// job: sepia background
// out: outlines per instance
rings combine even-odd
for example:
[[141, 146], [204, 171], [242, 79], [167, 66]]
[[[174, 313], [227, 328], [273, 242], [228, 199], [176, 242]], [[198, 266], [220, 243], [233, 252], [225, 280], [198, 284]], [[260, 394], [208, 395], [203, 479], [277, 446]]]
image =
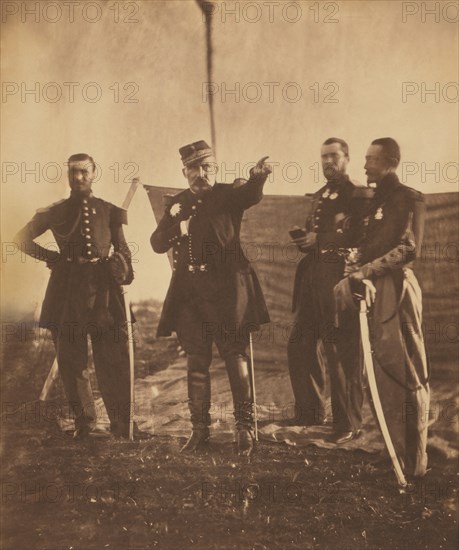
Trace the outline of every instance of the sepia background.
[[[322, 180], [318, 164], [320, 144], [330, 135], [345, 138], [350, 146], [350, 177], [365, 185], [364, 156], [371, 139], [392, 135], [401, 145], [403, 163], [399, 171], [403, 182], [426, 193], [457, 191], [457, 108], [458, 104], [457, 3], [441, 2], [435, 14], [426, 13], [422, 2], [377, 1], [301, 2], [215, 2], [213, 6], [213, 90], [220, 182], [246, 176], [251, 163], [268, 154], [275, 170], [264, 190], [269, 195], [301, 195], [318, 189]], [[2, 4], [2, 253], [4, 313], [12, 317], [35, 308], [41, 303], [48, 275], [45, 266], [18, 253], [10, 243], [14, 233], [31, 218], [36, 210], [68, 196], [65, 160], [73, 153], [88, 152], [100, 166], [93, 193], [120, 206], [134, 175], [146, 185], [184, 187], [178, 147], [201, 138], [211, 142], [206, 63], [206, 17], [195, 0], [129, 2], [81, 2], [72, 9], [51, 2], [13, 2]], [[136, 278], [130, 290], [131, 299], [163, 298], [171, 275], [166, 257], [153, 254], [148, 240], [156, 225], [146, 193], [140, 188], [131, 204], [126, 234], [134, 255]], [[40, 242], [49, 243], [53, 237], [45, 234]]]
[[[457, 548], [457, 407], [458, 183], [458, 1], [378, 1], [324, 1], [80, 0], [74, 1], [0, 1], [2, 86], [1, 116], [2, 342], [2, 549], [43, 548], [307, 548]], [[289, 261], [288, 228], [303, 221], [311, 199], [303, 196], [321, 187], [320, 144], [330, 136], [345, 138], [350, 146], [350, 176], [365, 186], [364, 155], [372, 139], [391, 135], [401, 144], [402, 162], [398, 172], [402, 182], [426, 193], [427, 219], [423, 251], [414, 268], [423, 291], [423, 330], [432, 367], [432, 398], [424, 419], [429, 422], [429, 474], [401, 492], [381, 450], [383, 443], [366, 402], [363, 436], [341, 450], [330, 449], [331, 425], [307, 428], [277, 425], [294, 413], [286, 357], [286, 341], [291, 320], [290, 302], [297, 257]], [[265, 187], [266, 199], [243, 215], [242, 242], [259, 276], [272, 321], [253, 336], [261, 442], [248, 463], [235, 457], [230, 431], [233, 427], [231, 396], [223, 361], [212, 362], [213, 434], [209, 452], [189, 456], [178, 452], [188, 432], [186, 359], [175, 338], [154, 338], [170, 274], [167, 256], [153, 254], [148, 240], [156, 225], [150, 198], [157, 208], [166, 189], [184, 187], [178, 148], [200, 138], [211, 142], [210, 97], [213, 101], [219, 182], [245, 176], [259, 157], [269, 155], [275, 169]], [[135, 315], [135, 420], [153, 437], [132, 442], [92, 438], [85, 444], [72, 441], [73, 417], [66, 412], [62, 384], [56, 380], [46, 401], [37, 399], [56, 356], [51, 340], [35, 327], [49, 272], [43, 264], [21, 254], [11, 240], [38, 209], [69, 196], [65, 159], [78, 152], [88, 152], [98, 163], [94, 194], [121, 206], [134, 176], [150, 187], [150, 197], [139, 187], [129, 209], [129, 224], [125, 230], [133, 255], [136, 277], [129, 289]], [[212, 11], [212, 77], [207, 76], [207, 16]], [[101, 423], [107, 422], [94, 370], [89, 368]], [[44, 234], [40, 242], [52, 246], [52, 235]]]

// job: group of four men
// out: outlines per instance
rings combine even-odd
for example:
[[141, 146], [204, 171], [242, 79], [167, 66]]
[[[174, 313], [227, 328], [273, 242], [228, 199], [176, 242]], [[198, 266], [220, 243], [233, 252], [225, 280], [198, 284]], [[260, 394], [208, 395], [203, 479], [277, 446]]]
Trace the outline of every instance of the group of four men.
[[[304, 228], [292, 232], [294, 242], [305, 255], [298, 265], [293, 301], [295, 321], [288, 345], [288, 362], [296, 408], [294, 423], [306, 426], [325, 422], [325, 370], [317, 355], [317, 345], [321, 343], [331, 381], [334, 440], [338, 445], [356, 438], [360, 432], [363, 395], [355, 296], [364, 296], [372, 307], [373, 348], [381, 382], [392, 384], [394, 425], [403, 420], [406, 430], [400, 437], [402, 461], [407, 471], [422, 475], [426, 465], [425, 443], [426, 431], [420, 424], [420, 404], [428, 398], [427, 370], [421, 331], [403, 332], [402, 323], [420, 319], [420, 293], [410, 267], [415, 256], [416, 242], [413, 219], [420, 194], [402, 185], [394, 172], [400, 160], [399, 146], [390, 138], [375, 140], [369, 148], [365, 165], [368, 181], [377, 185], [371, 201], [358, 199], [359, 191], [345, 174], [350, 155], [345, 141], [332, 137], [322, 144], [322, 165], [326, 183], [313, 197], [312, 209]], [[172, 252], [172, 277], [158, 327], [158, 336], [168, 336], [174, 331], [187, 355], [189, 408], [193, 430], [182, 451], [188, 452], [200, 449], [209, 440], [211, 393], [210, 368], [214, 340], [226, 365], [233, 398], [238, 454], [248, 456], [253, 450], [253, 392], [248, 354], [249, 332], [270, 320], [257, 276], [241, 249], [240, 232], [243, 211], [261, 201], [265, 182], [271, 170], [264, 157], [252, 168], [248, 181], [236, 180], [232, 185], [216, 183], [217, 165], [212, 149], [202, 140], [179, 149], [189, 188], [172, 197], [150, 241], [156, 253]], [[133, 277], [129, 249], [124, 238], [125, 211], [93, 196], [94, 162], [90, 156], [80, 153], [69, 158], [70, 197], [38, 212], [15, 238], [25, 252], [46, 262], [52, 270], [39, 324], [51, 329], [66, 393], [75, 413], [75, 438], [86, 437], [95, 427], [95, 415], [87, 369], [87, 334], [91, 336], [97, 377], [113, 433], [126, 437], [129, 431], [129, 384], [127, 352], [126, 314], [122, 306], [120, 284], [129, 284]], [[50, 228], [61, 251], [53, 253], [37, 244], [34, 239]], [[408, 402], [410, 416], [401, 411]], [[209, 334], [206, 325], [218, 328]]]

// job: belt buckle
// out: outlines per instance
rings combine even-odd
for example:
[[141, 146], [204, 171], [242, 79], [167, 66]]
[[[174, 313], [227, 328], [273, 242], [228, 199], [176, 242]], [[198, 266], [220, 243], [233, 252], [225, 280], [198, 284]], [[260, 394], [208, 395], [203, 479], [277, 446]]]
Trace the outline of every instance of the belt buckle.
[[208, 265], [206, 264], [188, 264], [188, 271], [192, 273], [203, 272], [207, 272], [208, 269]]

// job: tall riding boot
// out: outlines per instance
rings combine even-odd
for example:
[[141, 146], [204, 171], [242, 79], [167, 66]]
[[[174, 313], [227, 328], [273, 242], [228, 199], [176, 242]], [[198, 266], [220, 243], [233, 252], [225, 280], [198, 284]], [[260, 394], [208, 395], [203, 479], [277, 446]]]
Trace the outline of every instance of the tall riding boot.
[[234, 415], [236, 423], [236, 439], [239, 456], [250, 456], [253, 450], [253, 436], [252, 432], [253, 426], [253, 398], [248, 360], [245, 356], [239, 355], [231, 355], [226, 358], [226, 365], [233, 397], [234, 409]]
[[188, 355], [188, 398], [192, 427], [192, 432], [187, 442], [180, 451], [183, 452], [194, 452], [200, 448], [208, 442], [210, 435], [209, 427], [210, 425], [210, 406], [211, 392], [209, 368], [211, 359], [204, 355]]

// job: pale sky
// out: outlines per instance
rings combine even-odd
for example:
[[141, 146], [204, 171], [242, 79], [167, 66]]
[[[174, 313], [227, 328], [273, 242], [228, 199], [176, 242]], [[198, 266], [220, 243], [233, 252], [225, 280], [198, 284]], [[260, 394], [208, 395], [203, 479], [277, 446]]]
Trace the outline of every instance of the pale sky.
[[[458, 190], [458, 29], [455, 2], [438, 2], [437, 14], [424, 14], [425, 2], [373, 1], [311, 2], [215, 2], [214, 31], [214, 78], [210, 89], [214, 92], [218, 154], [222, 179], [230, 182], [261, 157], [268, 154], [275, 165], [274, 175], [264, 190], [270, 194], [301, 194], [315, 191], [323, 181], [318, 166], [320, 144], [331, 135], [344, 138], [350, 145], [350, 177], [365, 184], [363, 166], [366, 149], [373, 138], [390, 136], [398, 140], [403, 154], [399, 174], [403, 182], [426, 193]], [[3, 300], [6, 308], [30, 309], [42, 300], [48, 274], [45, 267], [7, 254], [10, 237], [32, 217], [35, 210], [68, 196], [65, 161], [72, 153], [87, 152], [100, 164], [101, 178], [94, 186], [95, 195], [121, 205], [131, 177], [138, 176], [144, 184], [179, 187], [184, 185], [178, 148], [199, 138], [210, 141], [205, 50], [205, 27], [202, 14], [194, 0], [79, 3], [72, 15], [67, 8], [58, 13], [53, 2], [41, 2], [38, 13], [24, 13], [24, 5], [34, 6], [35, 2], [2, 2], [2, 190]], [[165, 256], [154, 255], [148, 241], [155, 224], [145, 192], [141, 188], [131, 204], [127, 239], [136, 244], [137, 278], [131, 289], [132, 299], [164, 296], [171, 273]]]

